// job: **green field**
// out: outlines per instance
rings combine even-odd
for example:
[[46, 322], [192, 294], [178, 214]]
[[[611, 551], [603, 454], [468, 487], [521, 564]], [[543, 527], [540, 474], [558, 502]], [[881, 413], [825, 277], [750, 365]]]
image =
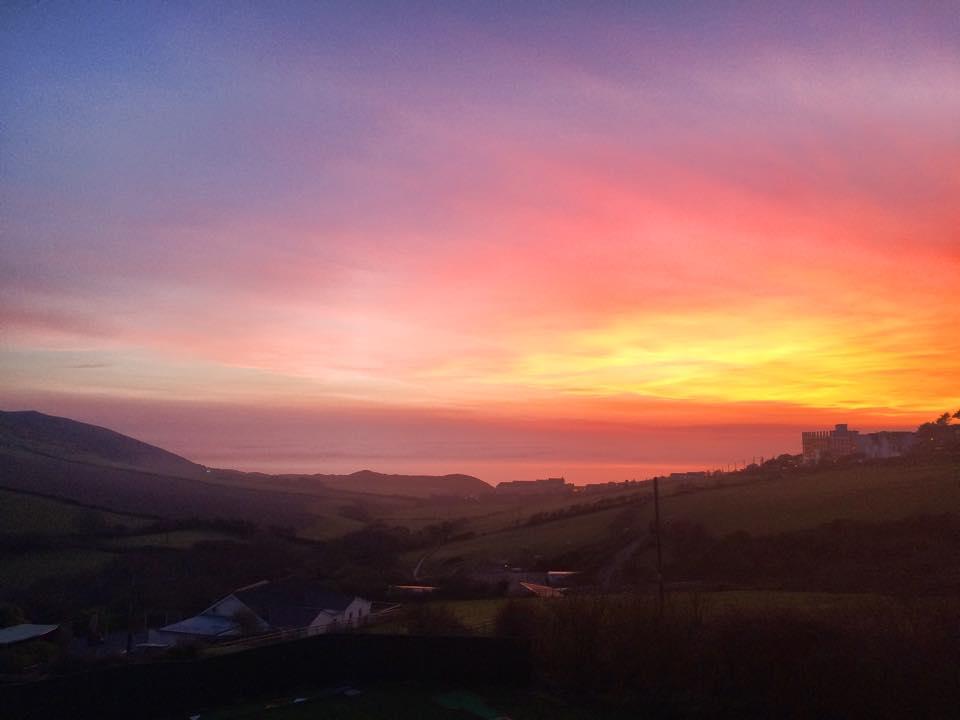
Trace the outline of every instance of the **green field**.
[[[872, 593], [841, 593], [753, 590], [735, 590], [696, 592], [685, 590], [671, 590], [667, 587], [666, 606], [668, 611], [684, 614], [696, 612], [706, 619], [740, 612], [767, 613], [791, 612], [814, 616], [825, 613], [844, 612], [867, 615], [900, 606], [902, 601], [889, 596]], [[496, 597], [474, 600], [436, 601], [428, 604], [449, 610], [466, 628], [483, 634], [492, 633], [497, 614], [508, 603], [552, 603], [554, 599]], [[653, 612], [658, 601], [653, 593], [615, 593], [606, 595], [567, 596], [574, 602], [598, 603], [615, 613], [640, 605]], [[929, 597], [916, 601], [916, 606], [924, 608], [946, 608], [955, 613], [960, 610], [960, 602], [955, 598]], [[364, 631], [379, 634], [405, 634], [406, 630], [402, 617], [390, 622], [371, 626]]]
[[92, 549], [66, 549], [33, 551], [15, 554], [6, 554], [0, 558], [0, 589], [26, 589], [35, 582], [50, 577], [67, 577], [97, 572], [111, 562], [115, 556], [111, 553]]
[[602, 500], [607, 501], [649, 495], [652, 491], [648, 486], [600, 494], [520, 497], [490, 495], [479, 500], [427, 505], [397, 505], [380, 510], [376, 517], [387, 524], [405, 526], [412, 530], [447, 521], [456, 522], [455, 533], [473, 532], [479, 534], [486, 534], [505, 530], [524, 524], [533, 513], [553, 512], [576, 505], [589, 505]]
[[744, 486], [726, 488], [665, 498], [661, 505], [665, 521], [680, 519], [701, 523], [712, 532], [720, 534], [743, 530], [757, 535], [805, 529], [838, 519], [872, 522], [890, 521], [918, 515], [956, 512], [960, 507], [960, 465], [955, 462], [935, 462], [913, 467], [900, 467], [888, 465], [862, 466], [827, 470], [813, 474]]
[[500, 518], [507, 508], [494, 500], [485, 498], [482, 502], [465, 502], [435, 505], [426, 503], [413, 506], [398, 506], [391, 508], [381, 508], [376, 517], [387, 524], [404, 526], [414, 530], [447, 521], [462, 521], [465, 527], [458, 527], [458, 531], [474, 530], [488, 518]]
[[134, 529], [145, 526], [153, 521], [142, 517], [116, 513], [89, 508], [48, 498], [6, 490], [0, 490], [0, 532], [14, 534], [42, 534], [57, 535], [83, 533], [93, 529], [121, 525]]
[[200, 542], [209, 541], [238, 541], [237, 536], [221, 532], [206, 530], [177, 530], [169, 532], [162, 532], [134, 535], [111, 539], [105, 543], [106, 546], [119, 548], [156, 547], [183, 549], [189, 548]]
[[304, 538], [314, 540], [329, 540], [363, 528], [365, 523], [335, 514], [323, 514], [317, 516], [315, 520], [305, 527], [298, 530], [297, 535]]
[[[568, 551], [572, 551], [608, 538], [610, 526], [622, 515], [630, 510], [623, 508], [612, 508], [600, 511], [530, 526], [525, 525], [483, 535], [461, 541], [445, 544], [431, 555], [425, 566], [429, 569], [436, 568], [448, 561], [511, 563], [537, 555], [555, 555]], [[415, 564], [419, 556], [416, 552], [405, 556], [406, 560]]]
[[[491, 633], [493, 624], [498, 612], [510, 599], [501, 597], [470, 600], [438, 601], [426, 603], [432, 606], [441, 607], [450, 611], [468, 630], [484, 634]], [[389, 621], [371, 625], [362, 631], [374, 634], [407, 634], [407, 628], [402, 614], [397, 614], [395, 618]], [[523, 602], [538, 602], [533, 598], [519, 600]]]
[[[879, 465], [831, 469], [748, 484], [723, 486], [686, 493], [665, 494], [661, 502], [663, 523], [678, 521], [700, 524], [712, 534], [721, 535], [741, 530], [756, 535], [802, 530], [840, 519], [868, 522], [886, 522], [919, 515], [955, 512], [960, 508], [960, 465], [954, 461], [936, 460], [915, 466]], [[653, 509], [650, 503], [629, 508], [617, 507], [535, 525], [503, 528], [469, 539], [446, 544], [433, 553], [425, 565], [426, 572], [443, 572], [445, 565], [457, 560], [469, 563], [496, 563], [537, 555], [552, 556], [609, 540], [612, 527], [628, 513], [632, 514], [635, 527], [645, 527], [652, 521]], [[403, 559], [412, 567], [423, 553], [410, 553]], [[540, 506], [527, 507], [527, 513], [540, 512]]]

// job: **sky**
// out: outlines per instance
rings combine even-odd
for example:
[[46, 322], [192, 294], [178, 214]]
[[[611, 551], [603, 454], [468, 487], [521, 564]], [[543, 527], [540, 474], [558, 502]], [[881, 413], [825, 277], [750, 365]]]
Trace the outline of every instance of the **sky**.
[[960, 404], [960, 2], [680, 3], [405, 2], [225, 3], [3, 3], [0, 20], [0, 408], [39, 410], [105, 425], [211, 465], [286, 471], [468, 472], [493, 481], [562, 474], [577, 483], [619, 479], [681, 469], [714, 468], [799, 449], [799, 432], [845, 422], [862, 430], [910, 428]]

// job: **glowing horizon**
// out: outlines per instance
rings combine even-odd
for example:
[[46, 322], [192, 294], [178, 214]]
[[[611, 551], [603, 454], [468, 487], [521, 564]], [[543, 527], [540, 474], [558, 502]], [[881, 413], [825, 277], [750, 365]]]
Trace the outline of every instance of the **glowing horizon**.
[[[584, 463], [605, 447], [615, 462], [696, 464], [722, 449], [696, 433], [661, 458], [643, 432], [692, 426], [729, 429], [731, 461], [756, 438], [756, 454], [786, 450], [787, 431], [848, 421], [866, 428], [909, 427], [960, 404], [960, 305], [952, 295], [960, 272], [960, 16], [949, 3], [884, 4], [845, 11], [829, 5], [686, 3], [667, 9], [602, 6], [589, 10], [530, 3], [514, 9], [385, 10], [377, 4], [284, 4], [274, 13], [240, 2], [220, 9], [49, 6], [2, 11], [3, 233], [0, 246], [0, 402], [138, 430], [149, 439], [169, 440], [170, 402], [181, 408], [185, 430], [173, 450], [230, 457], [214, 412], [189, 410], [214, 407], [326, 428], [337, 418], [350, 430], [328, 444], [360, 458], [405, 441], [426, 461], [488, 459], [514, 435], [537, 438], [536, 451]], [[402, 428], [419, 423], [419, 440]]]

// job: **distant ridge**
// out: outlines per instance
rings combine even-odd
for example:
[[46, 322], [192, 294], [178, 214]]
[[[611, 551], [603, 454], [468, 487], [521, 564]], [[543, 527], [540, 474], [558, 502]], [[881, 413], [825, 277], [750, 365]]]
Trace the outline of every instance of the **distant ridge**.
[[173, 453], [103, 427], [32, 411], [0, 411], [0, 486], [48, 494], [85, 503], [93, 503], [120, 510], [174, 516], [200, 514], [255, 518], [270, 507], [279, 518], [306, 516], [298, 496], [303, 493], [333, 497], [353, 493], [415, 497], [446, 496], [470, 497], [492, 492], [492, 487], [478, 478], [460, 474], [440, 476], [415, 476], [386, 474], [363, 470], [348, 475], [302, 474], [269, 475], [208, 468]]
[[435, 495], [477, 496], [493, 491], [492, 486], [473, 476], [462, 474], [450, 474], [439, 476], [417, 476], [380, 473], [369, 470], [361, 470], [347, 475], [328, 475], [318, 474], [310, 476], [328, 487], [357, 492], [364, 492], [376, 494], [403, 494], [424, 497]]

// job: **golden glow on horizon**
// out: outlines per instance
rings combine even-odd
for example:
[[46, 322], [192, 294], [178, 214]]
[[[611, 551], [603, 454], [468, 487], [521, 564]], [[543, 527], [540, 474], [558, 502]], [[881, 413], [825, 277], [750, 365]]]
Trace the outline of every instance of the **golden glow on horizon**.
[[[706, 312], [699, 315], [662, 316], [621, 322], [606, 329], [570, 334], [555, 343], [564, 350], [552, 352], [535, 351], [516, 361], [513, 374], [500, 378], [507, 383], [534, 385], [555, 391], [600, 396], [636, 395], [646, 397], [713, 402], [779, 402], [811, 407], [859, 408], [884, 407], [912, 411], [935, 408], [956, 400], [960, 364], [956, 350], [948, 353], [934, 337], [912, 337], [901, 329], [893, 342], [839, 327], [847, 323], [828, 318], [771, 318], [745, 307], [740, 314]], [[937, 348], [938, 354], [921, 350]]]
[[[46, 79], [74, 90], [21, 103], [41, 115], [21, 118], [20, 131], [48, 153], [49, 167], [20, 163], [20, 219], [4, 249], [11, 269], [0, 284], [0, 392], [245, 403], [259, 407], [446, 409], [572, 419], [728, 422], [821, 418], [823, 409], [912, 421], [960, 405], [960, 308], [955, 291], [960, 272], [960, 133], [960, 64], [953, 45], [922, 48], [906, 61], [871, 44], [853, 48], [845, 36], [815, 37], [809, 54], [746, 43], [721, 64], [697, 41], [686, 47], [669, 31], [616, 49], [558, 60], [559, 47], [478, 43], [473, 62], [403, 63], [399, 54], [381, 65], [345, 62], [313, 43], [289, 68], [243, 54], [224, 66], [197, 60], [185, 68], [219, 92], [200, 92], [185, 105], [172, 94], [117, 97], [114, 76]], [[61, 157], [62, 118], [77, 118], [75, 156]], [[23, 92], [41, 93], [46, 86], [23, 73]], [[32, 158], [34, 145], [23, 145], [15, 157]], [[890, 35], [898, 49], [904, 38], [899, 27]], [[250, 155], [233, 152], [238, 137]], [[27, 58], [36, 44], [23, 38]]]

